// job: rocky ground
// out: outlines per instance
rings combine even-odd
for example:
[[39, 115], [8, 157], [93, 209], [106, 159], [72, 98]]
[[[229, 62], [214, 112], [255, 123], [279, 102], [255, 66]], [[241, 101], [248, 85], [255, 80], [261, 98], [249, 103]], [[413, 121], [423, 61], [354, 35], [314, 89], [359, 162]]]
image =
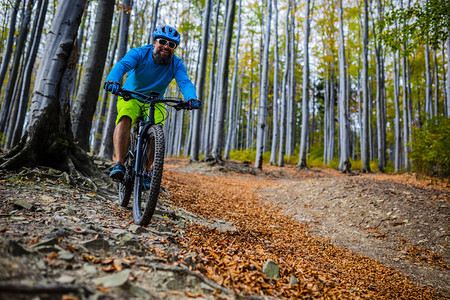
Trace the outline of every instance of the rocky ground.
[[[379, 298], [429, 299], [450, 297], [449, 280], [449, 203], [450, 189], [446, 183], [419, 181], [413, 176], [362, 175], [348, 176], [332, 170], [265, 167], [263, 172], [251, 168], [248, 164], [234, 163], [211, 165], [207, 163], [189, 164], [187, 160], [167, 159], [163, 183], [168, 192], [161, 196], [155, 216], [148, 227], [133, 225], [131, 209], [118, 207], [116, 187], [113, 182], [75, 178], [54, 170], [42, 168], [0, 173], [0, 299], [199, 299], [341, 298]], [[104, 172], [109, 163], [98, 162]]]

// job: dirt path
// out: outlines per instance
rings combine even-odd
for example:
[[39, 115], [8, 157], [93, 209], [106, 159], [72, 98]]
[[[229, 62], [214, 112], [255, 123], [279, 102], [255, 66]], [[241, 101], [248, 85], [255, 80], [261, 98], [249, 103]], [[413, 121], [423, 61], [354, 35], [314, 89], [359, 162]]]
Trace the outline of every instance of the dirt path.
[[[118, 207], [115, 184], [73, 181], [64, 174], [45, 169], [25, 170], [18, 173], [0, 173], [0, 299], [30, 299], [30, 295], [48, 299], [111, 299], [126, 298], [149, 299], [221, 299], [318, 298], [326, 297], [388, 299], [432, 299], [449, 297], [448, 207], [450, 191], [448, 187], [427, 186], [407, 176], [382, 176], [378, 175], [346, 176], [332, 170], [315, 170], [299, 171], [294, 168], [267, 167], [264, 172], [256, 171], [246, 164], [231, 163], [221, 166], [211, 166], [207, 163], [189, 164], [187, 160], [167, 159], [163, 182], [171, 197], [162, 197], [155, 216], [149, 226], [143, 228], [132, 224], [131, 209]], [[268, 279], [264, 266], [270, 259], [279, 269], [279, 279]]]
[[449, 204], [450, 190], [437, 190], [403, 182], [395, 182], [400, 178], [393, 176], [365, 175], [359, 176], [312, 179], [283, 184], [282, 188], [268, 189], [264, 192], [271, 194], [269, 200], [283, 207], [285, 213], [293, 216], [294, 220], [308, 223], [311, 233], [327, 237], [331, 243], [345, 247], [357, 253], [371, 257], [409, 276], [419, 284], [433, 286], [450, 294], [450, 276], [449, 221], [450, 211]]
[[[355, 176], [345, 176], [334, 170], [313, 170], [301, 171], [294, 168], [286, 168], [268, 167], [264, 173], [259, 173], [257, 177], [233, 173], [241, 169], [237, 165], [216, 167], [214, 171], [199, 164], [182, 167], [177, 170], [201, 172], [205, 174], [224, 174], [240, 177], [237, 184], [247, 191], [255, 191], [264, 202], [276, 204], [288, 216], [306, 226], [309, 233], [325, 237], [327, 242], [350, 249], [356, 253], [372, 258], [408, 276], [418, 285], [429, 285], [450, 296], [450, 258], [449, 243], [450, 189], [445, 185], [432, 185], [428, 182], [416, 180], [412, 175], [393, 176], [372, 174]], [[222, 178], [222, 184], [226, 184]]]

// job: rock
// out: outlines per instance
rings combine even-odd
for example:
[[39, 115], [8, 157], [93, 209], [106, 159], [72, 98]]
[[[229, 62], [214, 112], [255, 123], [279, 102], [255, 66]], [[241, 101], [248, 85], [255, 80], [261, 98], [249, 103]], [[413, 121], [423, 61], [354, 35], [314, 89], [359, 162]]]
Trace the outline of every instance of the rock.
[[10, 240], [6, 242], [5, 248], [7, 251], [8, 252], [14, 256], [20, 256], [32, 254], [15, 241], [11, 240]]
[[27, 210], [33, 211], [37, 208], [34, 205], [26, 201], [21, 199], [18, 199], [14, 201], [14, 205]]
[[147, 232], [145, 229], [140, 226], [135, 224], [131, 224], [128, 229], [131, 232], [137, 234], [139, 234]]
[[137, 286], [133, 286], [130, 288], [130, 292], [138, 299], [148, 300], [152, 299], [156, 299], [156, 298], [149, 295], [147, 291]]
[[134, 248], [139, 249], [141, 248], [141, 246], [137, 237], [131, 234], [128, 233], [121, 237], [121, 243], [122, 245], [134, 247]]
[[100, 277], [94, 280], [94, 284], [98, 285], [102, 285], [105, 287], [116, 287], [124, 285], [128, 280], [131, 270], [128, 269], [114, 274]]
[[291, 276], [290, 279], [289, 283], [290, 285], [297, 284], [299, 283], [296, 277], [295, 276]]
[[84, 264], [83, 267], [84, 272], [87, 274], [92, 275], [97, 273], [97, 270], [95, 266], [88, 264]]
[[102, 249], [104, 250], [108, 250], [110, 247], [110, 245], [108, 241], [101, 238], [97, 238], [99, 239], [95, 239], [84, 242], [81, 245], [89, 249], [98, 250]]
[[64, 211], [67, 215], [72, 215], [70, 216], [76, 215], [77, 211], [81, 210], [80, 209], [80, 208], [72, 206], [67, 207]]
[[55, 247], [58, 243], [58, 238], [54, 237], [54, 238], [45, 239], [37, 243], [32, 245], [31, 248], [33, 251], [44, 252], [51, 252], [55, 251]]
[[64, 284], [70, 284], [74, 282], [76, 278], [68, 275], [63, 275], [61, 276], [57, 279], [55, 280], [59, 283]]
[[270, 260], [268, 260], [264, 265], [262, 269], [262, 272], [270, 279], [275, 279], [280, 278], [280, 271], [279, 267], [274, 261]]
[[36, 264], [38, 269], [41, 270], [46, 270], [46, 268], [47, 268], [45, 263], [43, 263], [45, 262], [41, 260], [36, 263], [38, 264]]
[[71, 252], [65, 251], [60, 251], [58, 255], [59, 259], [66, 260], [64, 261], [69, 261], [73, 259], [74, 257], [74, 256]]
[[37, 243], [32, 245], [31, 247], [34, 248], [38, 248], [44, 246], [53, 246], [57, 244], [58, 244], [58, 238], [54, 237], [55, 238], [51, 238], [43, 240]]
[[113, 234], [119, 237], [123, 236], [128, 233], [126, 230], [122, 229], [116, 229], [118, 228], [112, 230], [112, 234]]
[[158, 232], [171, 232], [171, 229], [168, 227], [162, 224], [158, 224], [157, 228], [156, 228]]

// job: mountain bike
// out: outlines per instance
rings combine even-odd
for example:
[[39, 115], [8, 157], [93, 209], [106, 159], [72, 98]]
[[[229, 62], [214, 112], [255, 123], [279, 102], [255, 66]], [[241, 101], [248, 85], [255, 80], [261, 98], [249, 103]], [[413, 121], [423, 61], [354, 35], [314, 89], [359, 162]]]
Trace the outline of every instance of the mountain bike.
[[[139, 117], [133, 126], [131, 131], [129, 151], [127, 152], [124, 163], [126, 169], [124, 180], [119, 183], [119, 204], [126, 208], [133, 192], [133, 216], [135, 224], [143, 226], [149, 224], [154, 213], [158, 197], [160, 190], [163, 170], [165, 149], [165, 140], [162, 126], [155, 123], [154, 115], [155, 111], [155, 104], [159, 103], [163, 103], [176, 109], [189, 109], [188, 102], [175, 98], [160, 98], [157, 96], [149, 96], [138, 92], [120, 89], [119, 95], [123, 97], [126, 102], [134, 98], [143, 104], [149, 104], [148, 115]], [[144, 184], [145, 180], [150, 182], [149, 187]]]

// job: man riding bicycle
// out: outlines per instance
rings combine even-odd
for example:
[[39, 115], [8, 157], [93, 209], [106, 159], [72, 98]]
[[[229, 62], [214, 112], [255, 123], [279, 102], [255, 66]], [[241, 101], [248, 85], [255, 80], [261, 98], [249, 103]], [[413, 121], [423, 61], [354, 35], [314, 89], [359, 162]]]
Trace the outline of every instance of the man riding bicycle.
[[[114, 94], [118, 94], [121, 88], [119, 82], [127, 72], [128, 76], [123, 88], [129, 90], [135, 91], [149, 95], [163, 96], [170, 82], [175, 79], [185, 99], [188, 99], [189, 109], [201, 108], [201, 103], [197, 98], [195, 88], [188, 76], [186, 68], [181, 59], [173, 54], [180, 41], [180, 34], [174, 27], [163, 25], [156, 28], [153, 33], [153, 43], [139, 48], [132, 49], [113, 67], [106, 80], [104, 88]], [[116, 163], [109, 175], [114, 181], [122, 181], [125, 174], [124, 160], [130, 143], [130, 131], [131, 127], [139, 116], [148, 111], [148, 105], [143, 105], [138, 100], [132, 99], [126, 102], [120, 95], [117, 104], [117, 116], [113, 139], [115, 154], [114, 160]], [[155, 104], [155, 123], [163, 125], [165, 117], [165, 109], [163, 103]]]

